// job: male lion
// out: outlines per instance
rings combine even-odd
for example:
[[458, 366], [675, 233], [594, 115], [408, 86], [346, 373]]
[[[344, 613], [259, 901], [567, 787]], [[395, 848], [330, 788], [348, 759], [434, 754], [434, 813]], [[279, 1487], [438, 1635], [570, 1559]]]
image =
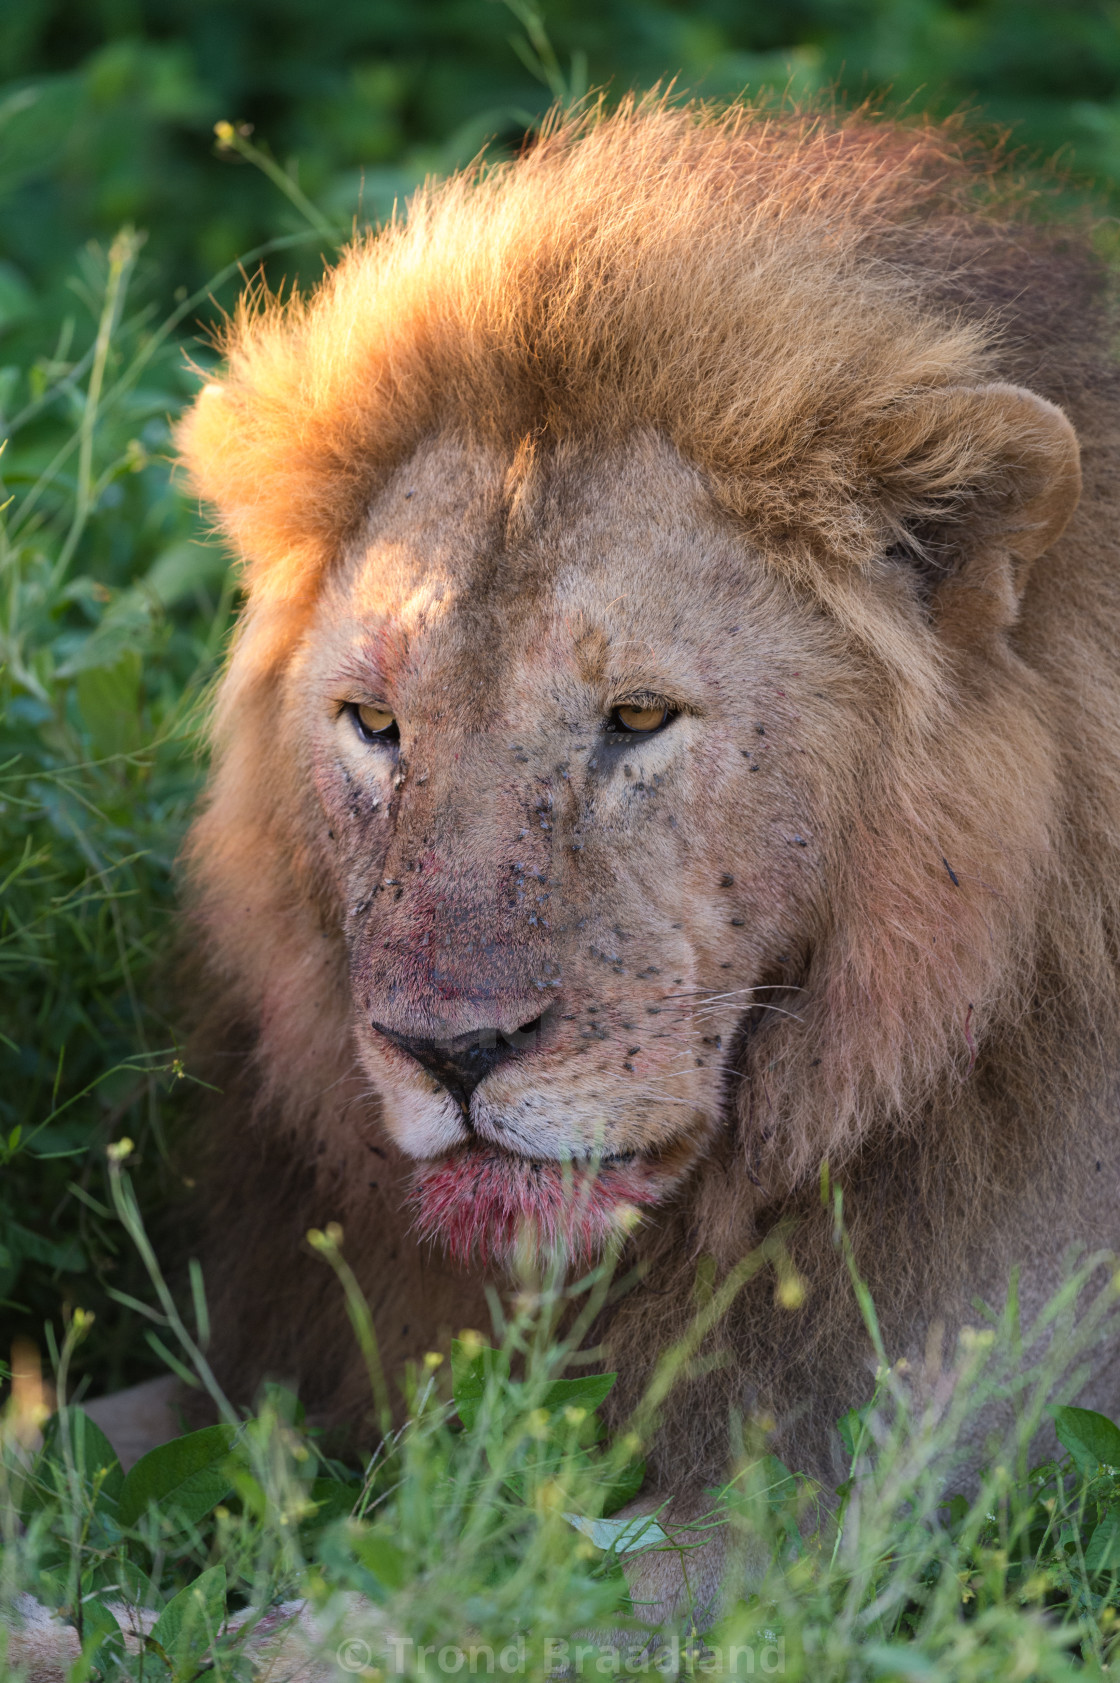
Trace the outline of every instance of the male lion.
[[[894, 1355], [923, 1351], [940, 1324], [951, 1338], [976, 1294], [998, 1305], [1016, 1263], [1027, 1312], [1056, 1287], [1067, 1248], [1116, 1241], [1120, 810], [1118, 404], [1103, 284], [1082, 242], [1033, 229], [945, 131], [871, 120], [676, 109], [653, 101], [550, 129], [521, 159], [423, 190], [404, 221], [354, 245], [311, 297], [246, 303], [227, 332], [225, 373], [203, 392], [180, 433], [187, 470], [243, 562], [247, 604], [219, 693], [210, 794], [189, 843], [210, 1078], [224, 1090], [211, 1117], [215, 1367], [242, 1397], [268, 1372], [295, 1378], [318, 1418], [361, 1421], [368, 1382], [327, 1271], [300, 1249], [309, 1226], [339, 1219], [390, 1369], [486, 1314], [482, 1290], [525, 1231], [580, 1265], [621, 1230], [642, 1278], [603, 1323], [624, 1407], [692, 1312], [697, 1261], [722, 1272], [782, 1221], [798, 1289], [760, 1274], [720, 1328], [722, 1357], [670, 1399], [653, 1468], [663, 1490], [709, 1483], [726, 1464], [729, 1410], [770, 1410], [796, 1464], [827, 1468], [831, 1422], [870, 1390], [869, 1355], [818, 1191], [822, 1161], [845, 1186], [848, 1228]], [[1101, 1360], [1085, 1399], [1107, 1409], [1120, 1403], [1117, 1369]]]

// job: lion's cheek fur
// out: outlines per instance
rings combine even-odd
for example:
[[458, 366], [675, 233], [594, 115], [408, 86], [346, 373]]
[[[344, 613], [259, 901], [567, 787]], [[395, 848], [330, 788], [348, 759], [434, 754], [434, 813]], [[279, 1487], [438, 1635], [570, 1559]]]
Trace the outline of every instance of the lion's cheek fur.
[[994, 1011], [1015, 1015], [1028, 1009], [1035, 982], [1027, 936], [1036, 903], [1057, 863], [1056, 845], [1061, 816], [1055, 744], [1039, 723], [1034, 681], [1014, 658], [1003, 650], [986, 674], [976, 672], [938, 729], [922, 741], [889, 746], [850, 812], [846, 859], [831, 896], [835, 924], [817, 952], [798, 1010], [801, 1022], [791, 1033], [760, 1039], [755, 1073], [740, 1093], [740, 1110], [755, 1172], [772, 1195], [788, 1192], [826, 1156], [837, 1166], [889, 1116], [904, 1130], [918, 1128], [935, 1091], [969, 1081]]

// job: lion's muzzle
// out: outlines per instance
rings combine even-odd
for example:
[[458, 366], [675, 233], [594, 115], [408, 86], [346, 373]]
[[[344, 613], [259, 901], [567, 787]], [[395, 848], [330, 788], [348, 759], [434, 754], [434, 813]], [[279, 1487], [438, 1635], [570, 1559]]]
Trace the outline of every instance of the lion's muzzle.
[[497, 1068], [540, 1044], [542, 1017], [538, 1015], [517, 1029], [507, 1030], [496, 1027], [482, 1028], [471, 1034], [450, 1039], [403, 1035], [375, 1022], [373, 1026], [434, 1076], [460, 1104], [466, 1119], [469, 1115], [471, 1097], [477, 1087]]

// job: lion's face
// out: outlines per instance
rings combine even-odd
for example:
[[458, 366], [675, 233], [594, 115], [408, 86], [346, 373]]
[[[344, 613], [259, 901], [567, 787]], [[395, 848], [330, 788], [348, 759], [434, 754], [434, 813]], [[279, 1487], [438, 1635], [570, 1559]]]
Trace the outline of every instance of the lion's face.
[[664, 1198], [719, 1130], [744, 1033], [766, 1011], [797, 1011], [795, 985], [824, 906], [827, 856], [844, 821], [835, 793], [849, 785], [863, 730], [857, 669], [827, 620], [769, 574], [671, 446], [645, 437], [606, 457], [583, 452], [510, 462], [451, 440], [430, 444], [401, 469], [373, 507], [366, 536], [325, 593], [289, 685], [286, 709], [322, 813], [325, 859], [348, 950], [356, 1041], [397, 1143], [417, 1161], [422, 1222], [460, 1252], [503, 1253], [522, 1219], [534, 1219], [543, 1238], [590, 1253], [632, 1207]]

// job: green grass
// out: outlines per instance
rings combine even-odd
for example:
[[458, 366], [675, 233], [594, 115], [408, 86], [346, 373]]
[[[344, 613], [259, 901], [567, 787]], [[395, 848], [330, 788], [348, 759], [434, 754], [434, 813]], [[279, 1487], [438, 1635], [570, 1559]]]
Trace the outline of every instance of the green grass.
[[172, 865], [200, 774], [196, 743], [199, 702], [223, 646], [235, 590], [220, 553], [201, 542], [197, 518], [171, 484], [168, 423], [188, 391], [179, 342], [130, 298], [141, 241], [126, 230], [109, 249], [84, 252], [73, 275], [76, 309], [57, 346], [30, 365], [22, 410], [10, 419], [0, 469], [6, 501], [0, 532], [0, 849], [3, 885], [0, 915], [0, 1286], [8, 1327], [36, 1338], [67, 1301], [98, 1311], [99, 1329], [90, 1349], [109, 1383], [133, 1371], [127, 1351], [144, 1344], [130, 1318], [107, 1313], [109, 1283], [132, 1275], [104, 1205], [103, 1144], [126, 1128], [139, 1143], [152, 1190], [173, 1176], [166, 1143], [167, 1092], [177, 1070], [174, 1027], [163, 1009], [158, 954], [168, 949]]
[[[198, 1278], [182, 1311], [169, 1298], [153, 1255], [186, 1187], [177, 1141], [192, 1086], [178, 1047], [174, 990], [174, 861], [203, 772], [205, 700], [237, 608], [237, 582], [174, 478], [169, 431], [210, 355], [200, 325], [233, 299], [243, 268], [311, 277], [351, 224], [362, 167], [366, 212], [381, 214], [428, 169], [447, 170], [491, 132], [511, 133], [585, 78], [647, 82], [676, 70], [722, 94], [749, 80], [884, 87], [946, 106], [974, 96], [1043, 150], [1068, 142], [1108, 195], [1120, 176], [1120, 35], [1107, 7], [916, 4], [805, 4], [754, 23], [719, 5], [572, 3], [550, 11], [551, 46], [529, 6], [385, 4], [365, 7], [261, 9], [226, 10], [185, 3], [175, 37], [138, 22], [126, 38], [72, 18], [78, 57], [59, 63], [29, 4], [8, 57], [23, 79], [0, 94], [0, 671], [0, 1358], [20, 1339], [37, 1347], [67, 1403], [33, 1453], [13, 1406], [3, 1422], [0, 1596], [30, 1591], [81, 1628], [81, 1677], [243, 1677], [254, 1617], [293, 1596], [315, 1605], [324, 1644], [377, 1674], [440, 1675], [439, 1650], [489, 1646], [539, 1676], [577, 1633], [634, 1630], [612, 1508], [634, 1484], [656, 1402], [606, 1445], [595, 1416], [604, 1386], [556, 1330], [565, 1295], [549, 1282], [527, 1285], [516, 1318], [463, 1343], [454, 1364], [381, 1377], [360, 1302], [350, 1304], [371, 1368], [371, 1412], [403, 1384], [410, 1419], [364, 1467], [334, 1462], [285, 1392], [270, 1391], [249, 1423], [214, 1398], [222, 1426], [180, 1444], [128, 1485], [80, 1408], [80, 1397], [177, 1366], [205, 1386], [205, 1294]], [[1023, 1335], [1010, 1314], [965, 1342], [961, 1383], [940, 1409], [913, 1416], [885, 1356], [875, 1406], [844, 1421], [852, 1474], [837, 1493], [776, 1463], [758, 1421], [735, 1427], [741, 1450], [706, 1519], [672, 1546], [683, 1562], [717, 1530], [738, 1560], [727, 1611], [699, 1649], [687, 1613], [645, 1663], [666, 1675], [717, 1672], [738, 1645], [761, 1674], [807, 1679], [1108, 1677], [1120, 1602], [1120, 1432], [1101, 1420], [1060, 1415], [1063, 1458], [1031, 1468], [1030, 1436], [1080, 1351], [1061, 1341], [1019, 1379], [1013, 1361]], [[988, 1458], [976, 1501], [941, 1501], [970, 1420], [994, 1394], [1015, 1400], [1016, 1423]], [[124, 1653], [111, 1603], [160, 1617], [143, 1659]], [[1116, 1288], [1107, 1284], [1080, 1338], [1115, 1336]], [[345, 1246], [329, 1233], [316, 1242], [346, 1290]], [[608, 1675], [614, 1662], [594, 1637], [582, 1675]], [[263, 135], [212, 124], [270, 116]], [[1077, 1278], [1049, 1313], [1064, 1327]], [[662, 1381], [693, 1355], [668, 1351]], [[108, 1148], [128, 1137], [127, 1171]]]
[[[1120, 1329], [1120, 1282], [1085, 1264], [1032, 1327], [1020, 1327], [1016, 1307], [962, 1337], [949, 1384], [916, 1409], [897, 1369], [881, 1367], [872, 1401], [839, 1422], [850, 1474], [835, 1492], [793, 1474], [767, 1450], [765, 1422], [741, 1421], [729, 1476], [689, 1528], [674, 1532], [667, 1516], [616, 1517], [642, 1484], [642, 1445], [656, 1424], [657, 1402], [695, 1357], [718, 1303], [662, 1358], [643, 1404], [612, 1442], [597, 1417], [613, 1377], [590, 1371], [579, 1347], [611, 1277], [606, 1265], [573, 1287], [527, 1278], [508, 1317], [497, 1313], [493, 1346], [474, 1330], [401, 1377], [408, 1422], [394, 1431], [370, 1318], [346, 1266], [338, 1230], [310, 1235], [347, 1297], [356, 1336], [370, 1363], [370, 1414], [383, 1436], [364, 1466], [329, 1459], [291, 1394], [272, 1386], [248, 1421], [230, 1410], [205, 1365], [206, 1300], [196, 1277], [190, 1325], [179, 1313], [146, 1241], [122, 1146], [109, 1156], [113, 1210], [150, 1269], [148, 1317], [176, 1350], [175, 1363], [211, 1392], [221, 1422], [151, 1452], [124, 1477], [106, 1440], [77, 1406], [47, 1420], [42, 1449], [28, 1446], [34, 1400], [8, 1410], [0, 1445], [0, 1594], [31, 1593], [73, 1626], [82, 1649], [69, 1678], [230, 1679], [242, 1677], [263, 1615], [302, 1600], [313, 1610], [315, 1649], [365, 1677], [455, 1675], [473, 1651], [481, 1671], [542, 1678], [566, 1663], [577, 1674], [774, 1675], [817, 1683], [855, 1679], [1107, 1679], [1120, 1628], [1120, 1429], [1098, 1413], [1059, 1405], [1051, 1410], [1065, 1454], [1032, 1466], [1028, 1454], [1050, 1398], [1069, 1385], [1069, 1364]], [[719, 1537], [727, 1551], [727, 1597], [713, 1620], [694, 1603], [660, 1623], [630, 1594], [623, 1559], [645, 1548], [671, 1553], [688, 1583], [691, 1554]], [[995, 1440], [975, 1498], [943, 1496], [975, 1415], [995, 1399], [1010, 1400], [1014, 1422]], [[61, 1388], [87, 1324], [77, 1315], [57, 1361]], [[760, 1256], [742, 1267], [724, 1295], [766, 1264]], [[873, 1341], [876, 1319], [853, 1269]], [[1045, 1350], [1023, 1371], [1022, 1349]], [[1083, 1320], [1070, 1335], [1075, 1301]]]

